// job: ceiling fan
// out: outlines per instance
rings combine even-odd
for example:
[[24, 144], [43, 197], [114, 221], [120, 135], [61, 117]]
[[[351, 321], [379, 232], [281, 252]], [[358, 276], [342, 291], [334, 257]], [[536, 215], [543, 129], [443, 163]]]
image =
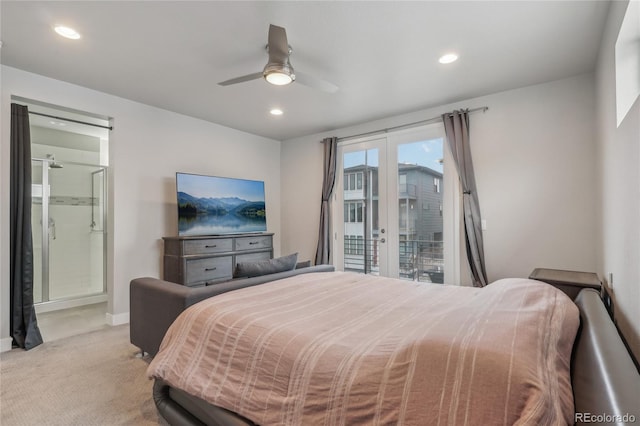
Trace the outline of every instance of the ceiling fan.
[[334, 93], [339, 89], [336, 85], [321, 79], [306, 74], [295, 72], [290, 62], [290, 57], [292, 50], [288, 44], [285, 28], [270, 24], [268, 38], [268, 43], [266, 47], [269, 56], [269, 60], [262, 72], [253, 73], [221, 82], [217, 85], [226, 86], [246, 82], [256, 79], [263, 78], [268, 82], [275, 85], [286, 85], [296, 81], [304, 85], [330, 93]]

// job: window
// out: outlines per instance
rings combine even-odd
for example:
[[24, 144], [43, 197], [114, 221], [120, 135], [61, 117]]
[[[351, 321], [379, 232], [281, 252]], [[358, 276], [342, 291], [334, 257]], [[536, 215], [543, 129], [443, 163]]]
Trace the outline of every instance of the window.
[[634, 104], [640, 93], [640, 2], [634, 1], [629, 1], [617, 38], [615, 45], [615, 70], [616, 92], [616, 106], [617, 126], [619, 127]]
[[436, 193], [440, 193], [440, 179], [438, 177], [434, 177], [434, 190]]
[[344, 217], [345, 223], [363, 223], [363, 206], [364, 206], [363, 202], [359, 201], [360, 202], [344, 202]]
[[353, 254], [352, 243], [351, 245], [352, 236], [346, 236], [345, 239], [345, 253], [348, 254]]
[[358, 237], [357, 235], [357, 254], [360, 255], [364, 255], [364, 241], [363, 236], [359, 235]]
[[363, 172], [358, 172], [356, 173], [349, 173], [345, 174], [344, 181], [344, 191], [352, 190], [350, 191], [357, 190], [361, 190], [363, 187]]
[[344, 249], [344, 253], [350, 255], [360, 255], [360, 256], [364, 255], [364, 239], [362, 235], [346, 235], [344, 239], [345, 241]]

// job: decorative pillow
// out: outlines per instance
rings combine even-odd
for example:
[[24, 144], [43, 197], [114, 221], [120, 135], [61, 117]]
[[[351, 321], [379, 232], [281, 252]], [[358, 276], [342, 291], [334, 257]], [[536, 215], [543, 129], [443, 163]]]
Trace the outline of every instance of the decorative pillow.
[[234, 272], [234, 278], [245, 277], [253, 277], [276, 273], [295, 269], [298, 253], [295, 253], [290, 255], [265, 261], [251, 262], [238, 262]]

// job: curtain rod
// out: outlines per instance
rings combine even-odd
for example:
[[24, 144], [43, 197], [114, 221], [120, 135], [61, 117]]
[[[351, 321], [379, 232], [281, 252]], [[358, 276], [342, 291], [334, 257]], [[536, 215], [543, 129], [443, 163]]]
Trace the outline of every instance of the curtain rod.
[[[442, 116], [439, 116], [428, 119], [419, 121], [391, 127], [359, 134], [342, 137], [338, 137], [338, 142], [368, 136], [379, 134], [387, 133], [390, 131], [398, 130], [417, 126], [437, 122], [442, 120]], [[469, 113], [480, 111], [484, 112], [490, 108], [486, 106], [468, 110]]]
[[97, 124], [85, 122], [77, 120], [61, 117], [30, 111], [29, 110], [29, 114], [33, 114], [36, 115], [55, 119], [65, 121], [81, 124], [97, 127], [106, 129], [110, 130], [114, 130], [112, 126], [105, 126]]

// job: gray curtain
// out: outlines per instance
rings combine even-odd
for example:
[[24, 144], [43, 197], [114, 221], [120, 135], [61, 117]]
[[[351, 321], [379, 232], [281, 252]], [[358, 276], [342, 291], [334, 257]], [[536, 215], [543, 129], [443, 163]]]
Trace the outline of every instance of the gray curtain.
[[442, 117], [444, 123], [446, 138], [456, 164], [463, 191], [463, 208], [466, 249], [473, 280], [473, 285], [477, 287], [484, 287], [488, 283], [485, 265], [480, 211], [470, 147], [469, 130], [469, 109], [445, 114]]
[[10, 195], [10, 328], [14, 345], [29, 350], [43, 342], [37, 322], [33, 300], [33, 254], [31, 220], [31, 145], [28, 110], [26, 106], [11, 103], [11, 114]]
[[326, 138], [322, 141], [324, 150], [324, 171], [320, 217], [318, 240], [315, 262], [316, 265], [323, 264], [329, 264], [331, 251], [330, 219], [329, 202], [335, 182], [337, 146], [337, 137]]

